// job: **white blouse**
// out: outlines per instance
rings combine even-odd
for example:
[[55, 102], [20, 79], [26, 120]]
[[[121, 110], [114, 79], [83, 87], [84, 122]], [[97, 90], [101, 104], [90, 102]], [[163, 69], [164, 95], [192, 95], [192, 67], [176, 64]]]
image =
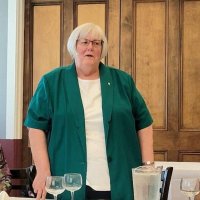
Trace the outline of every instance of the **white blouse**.
[[101, 191], [110, 191], [110, 181], [108, 165], [106, 153], [105, 137], [102, 110], [102, 99], [101, 94], [100, 79], [92, 80], [83, 80], [79, 78], [78, 80], [79, 82], [80, 91], [84, 109], [85, 119], [86, 136], [87, 156], [87, 169], [86, 184], [93, 188], [94, 190]]

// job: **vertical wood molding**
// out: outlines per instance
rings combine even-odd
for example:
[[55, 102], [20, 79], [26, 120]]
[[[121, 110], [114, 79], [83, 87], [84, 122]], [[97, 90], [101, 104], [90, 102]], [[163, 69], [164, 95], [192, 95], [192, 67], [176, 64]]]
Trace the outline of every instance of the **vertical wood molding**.
[[108, 58], [108, 65], [114, 66], [117, 68], [121, 67], [120, 66], [120, 56], [121, 58], [120, 51], [120, 11], [121, 1], [119, 0], [111, 0], [113, 1], [109, 1], [109, 5], [108, 20]]
[[62, 13], [63, 18], [63, 20], [62, 18], [63, 23], [61, 27], [63, 28], [63, 36], [61, 41], [62, 49], [62, 53], [63, 59], [61, 63], [66, 66], [67, 65], [69, 65], [72, 61], [72, 59], [69, 54], [67, 50], [67, 41], [74, 27], [73, 24], [73, 16], [74, 12], [73, 7], [73, 1], [71, 0], [63, 0], [63, 11], [62, 9], [63, 15]]
[[133, 2], [132, 0], [127, 0], [122, 2], [121, 5], [121, 15], [120, 28], [121, 32], [120, 39], [120, 69], [125, 71], [130, 74], [133, 75], [133, 68], [132, 58], [133, 50], [132, 52], [133, 38], [132, 32], [133, 24], [132, 12], [133, 4], [132, 6]]
[[167, 112], [168, 122], [168, 130], [170, 131], [174, 131], [175, 133], [178, 131], [179, 117], [179, 95], [180, 75], [179, 77], [180, 71], [180, 18], [180, 14], [179, 1], [169, 0], [168, 7], [168, 18], [167, 18], [169, 26], [167, 31], [168, 35], [168, 46], [167, 50], [168, 58], [167, 75], [168, 73], [167, 82], [167, 89], [168, 93], [167, 100], [168, 108]]

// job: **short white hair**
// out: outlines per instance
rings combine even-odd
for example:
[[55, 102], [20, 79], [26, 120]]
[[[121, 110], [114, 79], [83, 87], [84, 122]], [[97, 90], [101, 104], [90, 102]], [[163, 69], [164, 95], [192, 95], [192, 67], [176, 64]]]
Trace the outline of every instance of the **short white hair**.
[[76, 49], [76, 45], [77, 41], [79, 38], [83, 38], [87, 36], [89, 34], [93, 37], [98, 40], [103, 40], [102, 47], [101, 59], [105, 57], [107, 54], [108, 48], [107, 39], [104, 32], [103, 31], [98, 25], [91, 23], [85, 23], [75, 28], [72, 32], [68, 39], [67, 46], [68, 51], [72, 58], [73, 59], [74, 59], [77, 53]]

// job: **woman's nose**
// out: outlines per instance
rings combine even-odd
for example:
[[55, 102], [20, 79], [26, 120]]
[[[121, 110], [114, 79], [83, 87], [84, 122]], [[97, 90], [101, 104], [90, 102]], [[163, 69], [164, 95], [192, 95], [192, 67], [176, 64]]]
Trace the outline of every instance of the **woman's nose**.
[[88, 48], [93, 48], [94, 44], [93, 46], [93, 41], [89, 41]]

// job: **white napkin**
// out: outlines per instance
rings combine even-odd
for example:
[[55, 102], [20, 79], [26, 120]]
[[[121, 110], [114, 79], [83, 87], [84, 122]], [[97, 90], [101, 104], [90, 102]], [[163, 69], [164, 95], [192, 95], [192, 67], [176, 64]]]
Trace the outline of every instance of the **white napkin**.
[[0, 200], [9, 200], [9, 196], [8, 195], [5, 191], [1, 191], [0, 194]]

